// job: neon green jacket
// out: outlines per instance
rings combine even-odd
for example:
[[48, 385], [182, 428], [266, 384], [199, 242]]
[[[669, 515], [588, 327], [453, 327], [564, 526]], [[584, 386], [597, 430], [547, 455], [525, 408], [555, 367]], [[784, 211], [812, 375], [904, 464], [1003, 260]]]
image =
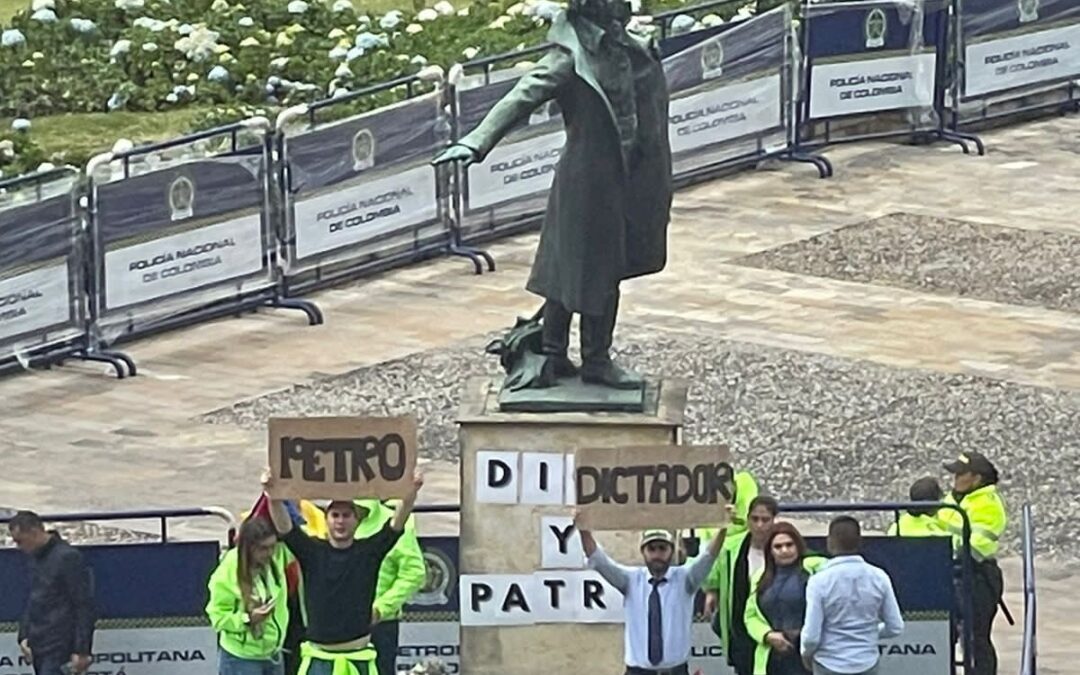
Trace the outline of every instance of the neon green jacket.
[[917, 537], [940, 536], [948, 536], [949, 532], [942, 527], [938, 515], [913, 515], [906, 512], [902, 512], [897, 522], [892, 523], [887, 532], [888, 536]]
[[[1005, 505], [998, 492], [996, 485], [986, 485], [967, 494], [959, 501], [959, 505], [967, 515], [971, 525], [971, 551], [973, 559], [979, 562], [996, 557], [999, 547], [999, 540], [1007, 525], [1007, 517]], [[941, 508], [938, 513], [938, 519], [942, 527], [953, 536], [953, 550], [958, 556], [962, 551], [963, 518], [958, 512], [950, 508]], [[955, 495], [950, 492], [942, 502], [948, 504], [958, 504]]]
[[[746, 606], [744, 619], [747, 632], [756, 644], [753, 675], [766, 675], [771, 648], [766, 640], [766, 635], [773, 630], [759, 606], [757, 596], [758, 585], [765, 570], [759, 570], [751, 580], [750, 593]], [[803, 568], [809, 575], [813, 575], [823, 567], [828, 560], [824, 557], [810, 555], [801, 560]]]
[[[383, 561], [379, 571], [374, 608], [378, 610], [381, 621], [400, 618], [403, 606], [424, 584], [426, 577], [426, 564], [417, 539], [414, 516], [410, 516], [399, 540]], [[368, 538], [379, 532], [394, 515], [394, 508], [376, 500], [358, 500], [357, 505], [367, 509], [368, 514], [359, 524], [355, 534], [356, 539]]]
[[744, 542], [750, 533], [745, 530], [735, 535], [726, 535], [719, 554], [702, 587], [706, 592], [711, 591], [718, 593], [718, 601], [717, 614], [721, 643], [724, 654], [728, 654], [730, 647], [731, 625], [733, 610], [733, 598], [735, 587], [734, 571], [737, 559]]
[[218, 633], [221, 648], [237, 658], [253, 660], [267, 660], [279, 653], [284, 642], [289, 616], [285, 571], [290, 555], [284, 545], [279, 542], [265, 572], [255, 580], [253, 591], [260, 600], [274, 599], [276, 603], [272, 613], [263, 623], [263, 633], [257, 637], [251, 632], [237, 577], [238, 551], [234, 548], [226, 552], [209, 580], [209, 601], [206, 607], [206, 613], [214, 630]]

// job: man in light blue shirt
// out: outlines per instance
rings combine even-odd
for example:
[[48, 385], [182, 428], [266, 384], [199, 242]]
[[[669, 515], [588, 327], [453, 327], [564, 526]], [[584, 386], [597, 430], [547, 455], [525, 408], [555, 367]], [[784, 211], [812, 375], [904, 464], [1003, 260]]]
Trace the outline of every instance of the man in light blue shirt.
[[803, 660], [815, 675], [877, 675], [880, 639], [896, 637], [902, 633], [904, 624], [890, 579], [883, 570], [866, 562], [858, 553], [861, 545], [861, 533], [858, 521], [850, 516], [841, 516], [829, 523], [828, 548], [833, 558], [807, 582], [807, 608], [800, 640]]
[[597, 544], [590, 531], [578, 528], [588, 564], [623, 595], [625, 615], [624, 647], [626, 675], [688, 675], [694, 602], [698, 589], [711, 569], [725, 537], [726, 529], [719, 529], [702, 555], [684, 565], [671, 565], [676, 548], [674, 536], [670, 531], [658, 529], [643, 531], [640, 545], [645, 567], [631, 567], [615, 563]]

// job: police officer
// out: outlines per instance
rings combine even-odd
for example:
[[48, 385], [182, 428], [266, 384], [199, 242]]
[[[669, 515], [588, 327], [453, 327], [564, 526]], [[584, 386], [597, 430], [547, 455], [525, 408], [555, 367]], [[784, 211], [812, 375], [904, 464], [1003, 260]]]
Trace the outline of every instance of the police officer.
[[[910, 509], [900, 514], [896, 522], [892, 524], [888, 530], [888, 536], [917, 537], [940, 536], [947, 536], [951, 533], [943, 528], [937, 513], [939, 508], [933, 507]], [[931, 502], [935, 504], [940, 503], [943, 497], [943, 491], [936, 478], [930, 477], [917, 479], [909, 488], [909, 497], [911, 502]]]
[[[997, 654], [991, 639], [992, 627], [1003, 592], [1003, 577], [996, 560], [1000, 540], [1007, 523], [1005, 505], [997, 490], [999, 475], [994, 465], [984, 456], [976, 452], [962, 452], [955, 461], [944, 464], [944, 468], [953, 475], [953, 488], [945, 497], [944, 504], [957, 504], [967, 516], [971, 526], [970, 551], [973, 562], [972, 599], [972, 614], [970, 618], [974, 635], [973, 655], [974, 665], [972, 675], [997, 675]], [[963, 549], [963, 517], [955, 509], [942, 508], [938, 515], [940, 523], [953, 537], [954, 555], [961, 556]]]

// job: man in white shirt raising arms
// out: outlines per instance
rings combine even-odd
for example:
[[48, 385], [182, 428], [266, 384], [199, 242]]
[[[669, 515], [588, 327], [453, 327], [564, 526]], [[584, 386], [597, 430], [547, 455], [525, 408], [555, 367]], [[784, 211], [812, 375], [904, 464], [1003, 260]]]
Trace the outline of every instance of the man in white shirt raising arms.
[[[594, 569], [624, 596], [625, 622], [624, 644], [626, 675], [688, 675], [688, 663], [691, 647], [691, 632], [695, 596], [718, 555], [727, 529], [719, 529], [702, 554], [685, 565], [672, 565], [675, 552], [675, 538], [670, 531], [655, 529], [643, 531], [640, 545], [645, 567], [623, 566], [611, 560], [595, 540], [590, 531], [577, 527], [590, 569]], [[579, 518], [575, 512], [575, 524]]]
[[832, 558], [820, 571], [808, 580], [806, 591], [806, 614], [800, 638], [803, 661], [817, 675], [878, 675], [879, 639], [895, 637], [902, 633], [904, 624], [889, 576], [881, 569], [864, 561], [859, 552], [861, 544], [861, 530], [857, 520], [849, 516], [839, 516], [829, 524], [828, 549]]

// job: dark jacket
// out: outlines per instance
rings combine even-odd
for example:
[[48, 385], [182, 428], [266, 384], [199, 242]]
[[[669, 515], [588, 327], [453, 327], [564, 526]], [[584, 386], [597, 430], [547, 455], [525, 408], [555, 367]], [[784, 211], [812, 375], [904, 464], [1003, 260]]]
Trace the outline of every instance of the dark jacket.
[[31, 649], [37, 654], [78, 654], [87, 655], [91, 653], [95, 617], [92, 576], [80, 552], [53, 533], [49, 542], [31, 556], [31, 587], [27, 607], [19, 624], [18, 641], [27, 640]]
[[597, 315], [606, 312], [611, 295], [621, 280], [659, 272], [666, 264], [666, 238], [672, 195], [671, 161], [668, 134], [668, 93], [656, 44], [627, 33], [627, 38], [648, 65], [636, 73], [641, 77], [632, 84], [638, 117], [638, 153], [632, 158], [624, 158], [613, 104], [601, 83], [605, 75], [605, 32], [587, 20], [558, 15], [547, 38], [555, 45], [487, 115], [477, 128], [459, 141], [483, 159], [506, 133], [544, 102], [556, 98], [562, 111], [567, 136], [550, 191], [537, 254], [526, 289], [534, 293], [561, 302], [569, 311]]

